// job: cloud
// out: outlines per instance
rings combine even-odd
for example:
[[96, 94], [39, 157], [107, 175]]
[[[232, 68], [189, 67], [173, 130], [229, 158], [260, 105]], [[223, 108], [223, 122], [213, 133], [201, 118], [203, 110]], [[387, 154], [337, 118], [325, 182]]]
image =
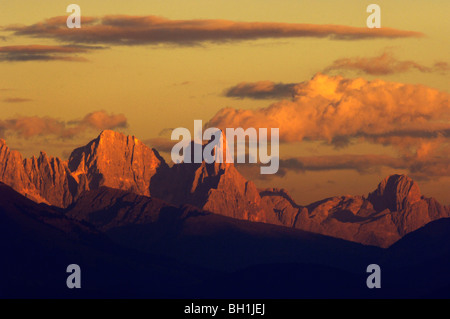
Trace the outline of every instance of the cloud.
[[148, 139], [142, 142], [150, 147], [154, 148], [159, 152], [161, 152], [170, 153], [174, 145], [178, 143], [180, 141], [175, 140], [171, 140], [170, 138], [161, 137], [158, 137], [154, 138]]
[[[433, 72], [437, 72], [443, 74], [447, 73], [450, 69], [450, 65], [443, 61], [434, 63], [434, 65], [430, 67], [422, 65], [413, 61], [399, 61], [390, 53], [385, 53], [376, 57], [362, 58], [358, 57], [354, 58], [347, 58], [335, 60], [332, 65], [325, 68], [323, 72], [327, 73], [334, 70], [355, 70], [364, 73], [374, 75], [384, 75], [409, 71], [413, 69], [426, 73]], [[295, 97], [296, 91], [302, 87], [303, 83], [277, 83], [270, 81], [258, 81], [256, 82], [242, 82], [225, 90], [224, 95], [232, 98], [269, 99], [281, 99], [286, 98], [290, 99]]]
[[25, 98], [5, 98], [1, 101], [8, 103], [20, 103], [32, 101], [31, 99]]
[[98, 49], [98, 47], [79, 46], [66, 46], [32, 45], [17, 45], [15, 46], [0, 46], [0, 62], [14, 62], [37, 61], [66, 61], [83, 62], [88, 61], [86, 58], [77, 56], [80, 53], [87, 53], [89, 50]]
[[225, 96], [229, 97], [240, 98], [263, 99], [277, 99], [284, 98], [293, 97], [294, 91], [295, 83], [286, 84], [282, 83], [276, 83], [269, 81], [260, 81], [258, 82], [243, 82], [229, 88], [225, 92]]
[[396, 157], [387, 155], [369, 154], [348, 154], [294, 157], [280, 159], [278, 172], [274, 175], [261, 175], [259, 172], [259, 164], [237, 164], [238, 169], [244, 174], [254, 180], [266, 180], [285, 176], [290, 172], [304, 173], [307, 172], [325, 172], [335, 170], [352, 170], [362, 174], [379, 174], [382, 168], [387, 168], [393, 171], [404, 170], [414, 179], [419, 180], [426, 180], [437, 179], [443, 176], [450, 176], [450, 162], [448, 156], [450, 149], [448, 143], [441, 144], [433, 142], [441, 148], [439, 151], [435, 149], [425, 155], [420, 154], [421, 150], [430, 148], [423, 143], [416, 154], [404, 155]]
[[439, 62], [434, 63], [433, 68], [436, 72], [440, 72], [444, 74], [450, 71], [450, 67], [449, 63], [443, 61], [439, 61]]
[[365, 157], [305, 158], [300, 159], [281, 160], [280, 167], [294, 168], [310, 170], [333, 169], [343, 169], [349, 167], [362, 171], [382, 165], [394, 168], [404, 167], [421, 179], [427, 176], [450, 176], [450, 94], [421, 85], [404, 84], [379, 80], [369, 81], [361, 78], [349, 79], [339, 76], [330, 76], [318, 73], [312, 79], [293, 86], [293, 97], [276, 102], [267, 107], [256, 109], [242, 109], [224, 108], [217, 112], [205, 126], [223, 129], [227, 127], [279, 128], [280, 142], [316, 141], [337, 147], [345, 148], [351, 143], [369, 142], [393, 147], [398, 159], [370, 155]]
[[274, 127], [280, 129], [280, 139], [286, 142], [301, 141], [305, 139], [326, 141], [331, 144], [335, 141], [341, 142], [347, 138], [378, 136], [403, 136], [407, 135], [424, 136], [437, 135], [440, 131], [445, 132], [450, 128], [450, 111], [449, 100], [450, 94], [425, 86], [381, 81], [383, 80], [368, 81], [361, 78], [347, 79], [340, 76], [329, 76], [318, 73], [311, 80], [297, 84], [294, 88], [294, 97], [290, 100], [282, 100], [264, 108], [250, 110], [227, 108], [221, 109], [209, 122], [207, 126], [220, 128], [233, 127]]
[[122, 114], [115, 115], [115, 114], [108, 115], [105, 111], [97, 111], [87, 114], [84, 118], [80, 120], [65, 121], [49, 117], [27, 116], [21, 116], [14, 118], [4, 120], [0, 120], [0, 135], [3, 136], [6, 134], [14, 134], [23, 138], [30, 138], [36, 136], [56, 136], [62, 138], [72, 138], [83, 133], [88, 130], [102, 130], [118, 128], [122, 128], [127, 126], [127, 118]]
[[227, 20], [202, 19], [186, 20], [174, 20], [156, 16], [109, 15], [102, 17], [82, 17], [82, 27], [76, 30], [67, 28], [66, 23], [67, 16], [53, 17], [32, 25], [15, 25], [2, 28], [15, 34], [14, 35], [56, 39], [63, 42], [90, 44], [94, 43], [116, 45], [138, 45], [161, 44], [196, 45], [205, 42], [224, 43], [232, 41], [251, 40], [270, 38], [299, 38], [304, 37], [327, 38], [338, 40], [352, 40], [386, 38], [391, 39], [409, 37], [420, 37], [424, 35], [419, 32], [389, 28], [377, 28], [357, 27], [338, 25], [326, 25], [266, 22], [239, 22]]
[[385, 155], [363, 154], [364, 155], [343, 154], [341, 155], [328, 155], [318, 156], [300, 157], [284, 159], [280, 159], [280, 174], [283, 175], [289, 170], [304, 172], [307, 171], [318, 171], [341, 170], [355, 170], [362, 174], [366, 173], [370, 173], [382, 167], [388, 167], [396, 169], [406, 169], [407, 167], [405, 160], [401, 158], [397, 158]]
[[172, 133], [172, 131], [176, 128], [165, 128], [161, 130], [158, 134], [158, 136], [163, 137], [170, 137]]
[[411, 177], [418, 180], [427, 180], [444, 176], [450, 176], [450, 160], [448, 156], [450, 153], [450, 144], [441, 140], [435, 140], [425, 143], [421, 143], [414, 153], [401, 155], [397, 157], [385, 155], [375, 155], [371, 154], [355, 155], [349, 154], [316, 156], [289, 158], [280, 160], [280, 168], [278, 174], [284, 176], [289, 171], [303, 172], [310, 171], [349, 170], [354, 170], [362, 174], [376, 173], [383, 167], [390, 168], [396, 170], [408, 170]]
[[125, 127], [127, 126], [127, 121], [126, 117], [122, 114], [116, 114], [118, 115], [113, 114], [109, 115], [103, 110], [97, 111], [87, 114], [82, 120], [69, 122], [70, 124], [74, 124], [78, 126], [90, 127], [101, 130], [112, 129], [114, 128]]
[[401, 73], [413, 70], [419, 71], [423, 73], [437, 72], [446, 73], [449, 69], [449, 65], [445, 62], [437, 62], [432, 66], [426, 66], [410, 60], [399, 60], [391, 53], [387, 52], [375, 57], [356, 57], [337, 59], [329, 66], [322, 71], [326, 73], [332, 71], [352, 70], [371, 75], [385, 75], [397, 73]]

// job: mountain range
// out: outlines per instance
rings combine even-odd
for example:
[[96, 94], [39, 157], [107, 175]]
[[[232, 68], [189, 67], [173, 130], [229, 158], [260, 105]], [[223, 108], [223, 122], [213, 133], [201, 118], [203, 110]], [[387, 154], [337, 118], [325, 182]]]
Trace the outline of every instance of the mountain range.
[[[298, 205], [284, 189], [258, 189], [253, 182], [245, 179], [232, 164], [181, 163], [169, 166], [155, 149], [151, 149], [135, 138], [111, 131], [105, 131], [87, 145], [74, 150], [67, 161], [47, 156], [43, 151], [38, 158], [23, 159], [20, 153], [9, 149], [4, 141], [0, 140], [0, 248], [2, 255], [0, 266], [0, 298], [234, 298], [448, 298], [450, 289], [450, 251], [447, 246], [450, 235], [449, 209], [433, 199], [422, 196], [416, 182], [403, 175], [393, 175], [386, 178], [368, 196], [343, 196], [330, 198], [304, 206]], [[66, 266], [77, 263], [82, 270], [82, 289], [66, 288]], [[382, 268], [382, 289], [367, 289], [367, 266], [376, 263]]]
[[[253, 182], [245, 179], [233, 164], [181, 163], [169, 166], [157, 150], [150, 148], [133, 136], [126, 136], [117, 132], [106, 130], [88, 144], [74, 150], [67, 161], [52, 157], [43, 152], [36, 158], [23, 159], [20, 153], [9, 148], [4, 140], [0, 140], [0, 181], [37, 203], [42, 203], [62, 209], [72, 209], [70, 214], [77, 219], [92, 222], [92, 218], [87, 215], [88, 210], [76, 210], [80, 205], [85, 206], [88, 191], [101, 191], [103, 187], [125, 191], [131, 196], [142, 196], [129, 200], [132, 210], [139, 211], [149, 197], [153, 203], [160, 201], [177, 207], [187, 205], [216, 214], [237, 219], [278, 225], [339, 238], [363, 244], [386, 248], [398, 241], [402, 237], [434, 220], [450, 217], [450, 208], [442, 205], [434, 199], [422, 196], [417, 183], [405, 175], [394, 175], [386, 177], [374, 191], [365, 196], [338, 196], [326, 199], [304, 206], [296, 204], [285, 189], [258, 189]], [[113, 218], [110, 222], [96, 220], [97, 226], [104, 228], [111, 222], [120, 222]], [[106, 203], [114, 201], [110, 197]]]

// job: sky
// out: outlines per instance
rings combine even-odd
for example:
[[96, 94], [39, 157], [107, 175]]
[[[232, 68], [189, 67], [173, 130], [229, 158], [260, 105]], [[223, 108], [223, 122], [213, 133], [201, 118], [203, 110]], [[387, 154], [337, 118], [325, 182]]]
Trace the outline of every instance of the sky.
[[[232, 0], [116, 0], [96, 0], [68, 2], [52, 0], [0, 1], [0, 137], [5, 139], [9, 147], [19, 150], [25, 157], [37, 156], [42, 149], [50, 155], [67, 159], [71, 150], [88, 142], [105, 129], [113, 129], [136, 137], [158, 150], [170, 161], [170, 132], [177, 127], [193, 128], [194, 120], [202, 120], [205, 125], [221, 127], [280, 127], [280, 171], [274, 176], [262, 176], [254, 166], [239, 164], [239, 170], [261, 188], [270, 187], [285, 188], [300, 205], [336, 195], [362, 195], [374, 190], [382, 178], [394, 173], [408, 174], [417, 181], [424, 195], [435, 197], [444, 204], [449, 204], [450, 174], [449, 141], [450, 135], [449, 78], [450, 67], [449, 2], [416, 0], [376, 1], [381, 9], [381, 29], [369, 29], [366, 25], [368, 1]], [[81, 29], [68, 29], [66, 6], [77, 3], [81, 9]]]

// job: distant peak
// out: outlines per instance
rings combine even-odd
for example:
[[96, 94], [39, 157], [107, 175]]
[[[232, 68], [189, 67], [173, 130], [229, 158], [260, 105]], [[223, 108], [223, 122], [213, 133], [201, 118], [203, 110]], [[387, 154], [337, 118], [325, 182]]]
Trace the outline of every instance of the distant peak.
[[369, 199], [380, 209], [388, 208], [392, 211], [398, 211], [416, 202], [421, 199], [421, 193], [418, 184], [412, 179], [405, 175], [395, 174], [389, 176], [382, 180], [375, 191], [369, 194]]
[[419, 189], [417, 183], [412, 179], [406, 175], [402, 174], [395, 174], [387, 177], [379, 184], [378, 188], [383, 191], [386, 191], [386, 188], [390, 185], [395, 186], [398, 192], [399, 188], [402, 188], [408, 191], [408, 192], [412, 190], [417, 188], [418, 191]]

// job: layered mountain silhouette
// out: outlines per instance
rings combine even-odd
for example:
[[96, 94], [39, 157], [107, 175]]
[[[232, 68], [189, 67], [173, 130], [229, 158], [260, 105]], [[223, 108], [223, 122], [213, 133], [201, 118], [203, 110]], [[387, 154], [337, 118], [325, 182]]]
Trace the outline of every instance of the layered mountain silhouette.
[[[0, 246], [2, 253], [0, 284], [0, 296], [4, 298], [193, 298], [399, 298], [448, 297], [450, 284], [448, 239], [450, 232], [450, 218], [439, 219], [407, 235], [388, 249], [369, 246], [292, 228], [236, 219], [211, 213], [188, 205], [177, 207], [157, 199], [103, 186], [98, 189], [84, 192], [75, 203], [65, 209], [38, 204], [0, 182]], [[373, 262], [382, 266], [382, 289], [371, 290], [366, 287], [366, 266]], [[67, 264], [79, 264], [82, 271], [82, 289], [68, 289], [65, 285]]]
[[151, 149], [134, 137], [107, 130], [85, 146], [74, 150], [67, 161], [47, 156], [43, 151], [38, 158], [23, 159], [19, 152], [8, 149], [4, 140], [0, 140], [0, 181], [37, 203], [43, 203], [64, 209], [72, 208], [70, 213], [73, 218], [90, 222], [103, 229], [108, 229], [112, 225], [120, 225], [120, 220], [107, 214], [103, 218], [97, 211], [95, 217], [86, 215], [89, 209], [75, 210], [82, 204], [87, 207], [93, 200], [86, 201], [87, 192], [98, 191], [105, 196], [103, 203], [111, 205], [117, 200], [100, 192], [104, 187], [128, 192], [124, 199], [129, 205], [128, 217], [139, 222], [140, 212], [150, 205], [141, 196], [151, 197], [152, 205], [157, 207], [158, 200], [176, 207], [187, 205], [219, 215], [238, 219], [284, 226], [344, 239], [364, 244], [382, 247], [388, 247], [407, 234], [434, 220], [450, 216], [450, 209], [438, 203], [435, 199], [423, 197], [417, 184], [406, 175], [392, 175], [383, 180], [374, 191], [367, 196], [343, 196], [330, 198], [305, 206], [297, 205], [285, 190], [272, 189], [258, 190], [254, 183], [245, 179], [232, 164], [180, 163], [170, 167], [155, 149]]
[[[0, 298], [105, 298], [128, 297], [167, 298], [193, 296], [187, 289], [203, 281], [217, 273], [200, 266], [194, 267], [160, 255], [143, 254], [116, 244], [103, 233], [90, 224], [70, 218], [62, 210], [43, 204], [38, 204], [18, 193], [5, 184], [0, 183], [0, 248], [2, 252], [2, 261], [0, 265]], [[69, 264], [79, 264], [82, 270], [82, 289], [68, 289], [65, 284], [67, 276], [66, 269]]]

